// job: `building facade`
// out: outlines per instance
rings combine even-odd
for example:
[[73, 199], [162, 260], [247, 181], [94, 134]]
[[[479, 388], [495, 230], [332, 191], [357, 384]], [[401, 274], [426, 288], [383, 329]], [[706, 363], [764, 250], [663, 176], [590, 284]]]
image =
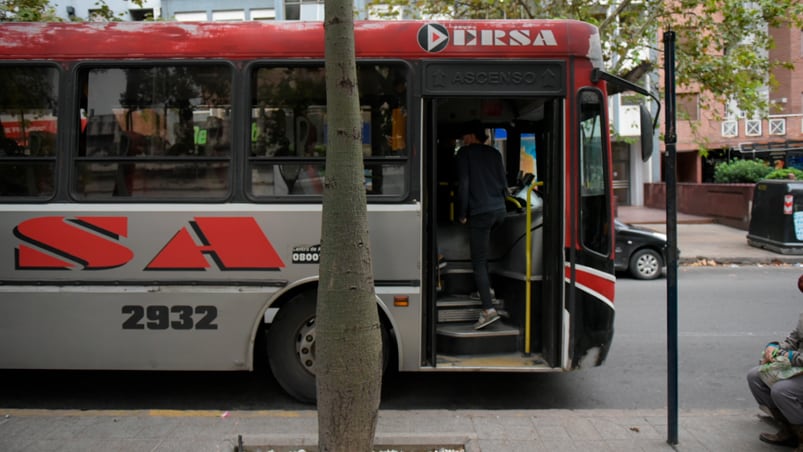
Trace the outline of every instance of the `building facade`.
[[[715, 119], [713, 113], [700, 109], [700, 98], [704, 93], [678, 88], [677, 99], [678, 122], [677, 161], [678, 181], [696, 183], [713, 182], [714, 169], [716, 164], [734, 159], [761, 159], [776, 167], [793, 166], [803, 170], [803, 33], [794, 26], [770, 30], [776, 46], [769, 53], [771, 60], [789, 61], [794, 65], [794, 69], [776, 68], [773, 73], [778, 86], [764, 88], [770, 108], [766, 115], [751, 114], [723, 105], [721, 113], [722, 119]], [[699, 141], [706, 143], [707, 155], [703, 156], [699, 151]]]

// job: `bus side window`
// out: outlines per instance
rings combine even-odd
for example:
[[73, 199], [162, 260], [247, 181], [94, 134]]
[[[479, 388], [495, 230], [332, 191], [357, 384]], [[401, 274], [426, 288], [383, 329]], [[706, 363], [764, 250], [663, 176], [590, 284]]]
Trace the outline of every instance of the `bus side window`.
[[[257, 198], [315, 195], [322, 194], [327, 146], [325, 75], [323, 66], [306, 64], [295, 66], [268, 66], [256, 68], [251, 76], [251, 144], [248, 163], [248, 194]], [[406, 69], [399, 64], [359, 63], [358, 78], [362, 125], [361, 135], [365, 169], [365, 186], [367, 194], [400, 197], [407, 189], [407, 164]], [[310, 202], [319, 200], [310, 196]]]
[[606, 195], [606, 144], [603, 139], [607, 123], [604, 117], [602, 97], [599, 92], [591, 90], [582, 90], [580, 94], [580, 121], [579, 128], [580, 140], [580, 206], [581, 238], [584, 245], [589, 249], [606, 256], [610, 251], [612, 238], [611, 221], [609, 214], [609, 201]]
[[228, 195], [231, 185], [230, 113], [232, 68], [223, 64], [191, 64], [183, 63], [83, 69], [80, 75], [86, 82], [86, 100], [81, 103], [82, 126], [86, 136], [79, 140], [79, 146], [85, 142], [85, 152], [79, 151], [73, 162], [79, 177], [73, 181], [73, 192], [78, 199], [97, 200], [111, 200], [123, 197], [135, 200], [201, 199], [207, 201], [221, 201]]
[[23, 65], [21, 66], [3, 66], [0, 70], [0, 137], [0, 196], [9, 197], [27, 197], [44, 198], [52, 196], [55, 192], [55, 143], [58, 120], [55, 114], [57, 108], [59, 71], [52, 66], [38, 65]]

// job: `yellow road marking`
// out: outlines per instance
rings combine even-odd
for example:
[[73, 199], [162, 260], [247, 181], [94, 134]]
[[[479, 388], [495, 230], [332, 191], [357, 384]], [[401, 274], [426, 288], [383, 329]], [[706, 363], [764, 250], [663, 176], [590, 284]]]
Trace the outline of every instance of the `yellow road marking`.
[[196, 410], [171, 410], [163, 409], [141, 410], [86, 410], [64, 409], [5, 409], [0, 406], [0, 419], [4, 416], [31, 417], [55, 417], [59, 416], [106, 417], [133, 417], [137, 416], [160, 417], [219, 417], [224, 418], [228, 417], [247, 418], [266, 417], [293, 418], [318, 416], [315, 410], [305, 411], [265, 410], [245, 411]]

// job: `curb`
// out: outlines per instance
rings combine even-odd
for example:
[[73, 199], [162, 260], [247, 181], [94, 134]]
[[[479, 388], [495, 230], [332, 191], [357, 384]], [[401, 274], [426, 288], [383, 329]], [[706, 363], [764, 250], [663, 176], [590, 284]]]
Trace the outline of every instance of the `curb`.
[[696, 256], [698, 257], [683, 257], [678, 260], [679, 266], [692, 267], [711, 267], [735, 265], [745, 265], [790, 266], [794, 265], [799, 266], [803, 266], [803, 257], [799, 256], [748, 257], [720, 257], [716, 258], [710, 257]]

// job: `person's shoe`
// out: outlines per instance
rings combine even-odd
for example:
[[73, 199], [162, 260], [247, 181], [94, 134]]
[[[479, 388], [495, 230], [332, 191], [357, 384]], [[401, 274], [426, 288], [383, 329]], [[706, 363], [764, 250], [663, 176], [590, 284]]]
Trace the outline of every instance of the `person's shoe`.
[[796, 447], [798, 444], [798, 437], [793, 433], [788, 425], [782, 425], [780, 429], [777, 433], [761, 433], [759, 437], [761, 441], [771, 444], [790, 447]]
[[761, 433], [759, 437], [761, 441], [771, 444], [793, 447], [797, 446], [799, 442], [797, 432], [780, 411], [780, 410], [774, 407], [768, 407], [768, 409], [779, 426], [779, 430], [775, 433]]
[[479, 319], [474, 325], [474, 329], [477, 330], [481, 329], [500, 319], [500, 316], [494, 308], [487, 310], [482, 310], [480, 313]]

